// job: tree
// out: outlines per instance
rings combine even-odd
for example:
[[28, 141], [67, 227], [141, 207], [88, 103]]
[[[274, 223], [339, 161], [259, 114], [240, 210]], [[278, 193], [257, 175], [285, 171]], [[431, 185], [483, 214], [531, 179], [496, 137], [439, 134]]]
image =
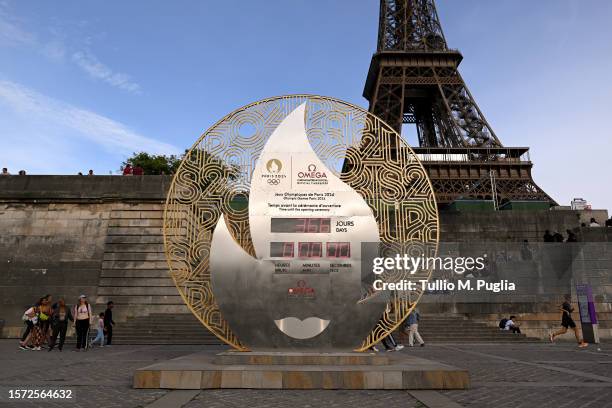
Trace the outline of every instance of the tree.
[[[124, 169], [129, 163], [133, 167], [140, 166], [144, 171], [144, 175], [155, 175], [166, 174], [168, 175], [176, 173], [182, 161], [190, 151], [187, 150], [179, 157], [175, 155], [154, 155], [144, 152], [135, 153], [129, 158], [124, 161], [119, 169], [122, 173]], [[218, 158], [209, 154], [208, 152], [195, 149], [191, 151], [190, 158], [192, 162], [202, 164], [206, 163], [211, 164], [211, 163], [220, 168], [228, 180], [237, 180], [239, 176], [240, 170], [238, 166], [234, 165], [228, 165]], [[215, 177], [218, 173], [212, 173], [210, 177]], [[206, 183], [210, 182], [212, 180], [207, 180]]]
[[135, 153], [133, 155], [124, 161], [120, 169], [122, 171], [129, 164], [133, 167], [139, 166], [143, 168], [144, 174], [151, 175], [170, 174], [174, 174], [180, 165], [181, 159], [175, 155], [154, 155], [144, 152]]

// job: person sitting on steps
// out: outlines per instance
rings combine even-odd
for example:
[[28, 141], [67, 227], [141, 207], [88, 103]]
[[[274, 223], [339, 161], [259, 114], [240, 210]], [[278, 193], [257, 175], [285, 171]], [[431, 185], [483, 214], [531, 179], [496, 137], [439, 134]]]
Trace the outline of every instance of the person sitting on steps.
[[504, 330], [509, 331], [513, 333], [520, 334], [521, 332], [519, 327], [515, 322], [516, 318], [517, 317], [513, 315], [506, 321], [505, 325]]

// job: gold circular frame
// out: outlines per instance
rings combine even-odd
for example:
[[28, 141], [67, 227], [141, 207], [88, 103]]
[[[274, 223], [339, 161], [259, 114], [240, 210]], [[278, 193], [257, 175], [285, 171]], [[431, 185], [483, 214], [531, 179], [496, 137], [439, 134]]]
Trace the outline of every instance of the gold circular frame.
[[[307, 129], [308, 137], [315, 152], [330, 169], [335, 169], [342, 180], [362, 195], [372, 210], [379, 227], [381, 241], [394, 251], [417, 250], [425, 256], [435, 256], [438, 250], [439, 222], [433, 186], [417, 156], [396, 131], [379, 118], [359, 107], [337, 99], [314, 95], [290, 95], [268, 98], [239, 108], [216, 123], [203, 134], [186, 154], [175, 174], [167, 196], [163, 221], [164, 246], [171, 276], [182, 298], [190, 310], [206, 328], [220, 339], [238, 350], [247, 351], [248, 347], [240, 342], [222, 316], [214, 298], [209, 269], [209, 253], [213, 230], [222, 213], [234, 238], [249, 254], [254, 255], [248, 222], [248, 208], [241, 197], [248, 196], [251, 173], [268, 137], [283, 119], [301, 103], [308, 101]], [[391, 292], [384, 315], [356, 351], [367, 350], [399, 327], [416, 305], [423, 293], [419, 288], [413, 291]], [[430, 279], [432, 270], [422, 270], [411, 279]], [[404, 276], [385, 276], [385, 281], [400, 281]]]

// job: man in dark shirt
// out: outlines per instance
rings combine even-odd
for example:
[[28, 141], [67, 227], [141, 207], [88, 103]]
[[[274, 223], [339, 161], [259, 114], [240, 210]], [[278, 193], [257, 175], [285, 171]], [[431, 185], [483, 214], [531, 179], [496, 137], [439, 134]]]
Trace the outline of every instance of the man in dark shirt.
[[562, 316], [561, 321], [562, 329], [554, 333], [550, 333], [550, 341], [554, 342], [555, 337], [564, 334], [571, 328], [574, 332], [579, 347], [583, 348], [588, 346], [588, 343], [584, 342], [580, 337], [577, 326], [573, 319], [571, 315], [574, 310], [571, 304], [571, 295], [565, 295], [565, 300], [561, 307]]
[[107, 304], [107, 308], [105, 312], [104, 313], [104, 328], [106, 332], [107, 338], [106, 345], [110, 347], [112, 340], [112, 332], [113, 326], [115, 323], [112, 318], [112, 310], [114, 306], [114, 303], [110, 300]]

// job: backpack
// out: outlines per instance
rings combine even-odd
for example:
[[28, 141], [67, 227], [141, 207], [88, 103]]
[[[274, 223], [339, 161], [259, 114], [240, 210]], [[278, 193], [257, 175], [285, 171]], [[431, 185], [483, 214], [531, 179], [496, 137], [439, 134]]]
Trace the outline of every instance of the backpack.
[[508, 319], [506, 318], [502, 318], [500, 322], [498, 326], [499, 326], [500, 329], [505, 329], [506, 324], [508, 321]]

